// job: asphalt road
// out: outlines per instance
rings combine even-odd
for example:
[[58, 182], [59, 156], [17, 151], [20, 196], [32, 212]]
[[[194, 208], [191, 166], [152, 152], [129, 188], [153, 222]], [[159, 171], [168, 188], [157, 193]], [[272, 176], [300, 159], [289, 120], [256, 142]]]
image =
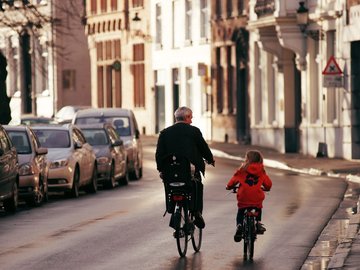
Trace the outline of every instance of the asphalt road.
[[264, 202], [263, 221], [268, 231], [256, 241], [254, 263], [244, 262], [242, 258], [242, 242], [236, 243], [232, 240], [235, 228], [236, 202], [234, 194], [228, 194], [224, 186], [238, 165], [238, 161], [218, 159], [215, 168], [208, 167], [205, 183], [205, 203], [204, 216], [207, 224], [203, 234], [203, 244], [200, 253], [194, 253], [190, 244], [186, 258], [179, 258], [175, 240], [172, 236], [172, 229], [168, 227], [169, 215], [163, 217], [164, 207], [163, 187], [155, 168], [153, 148], [145, 148], [144, 177], [139, 181], [131, 181], [128, 186], [121, 186], [111, 190], [101, 190], [95, 195], [84, 194], [77, 199], [66, 199], [61, 196], [52, 196], [50, 202], [38, 208], [29, 209], [23, 206], [16, 215], [0, 215], [0, 264], [2, 270], [43, 269], [61, 270], [138, 269], [260, 269], [300, 269], [316, 240], [341, 201], [347, 184], [342, 180], [320, 176], [301, 175], [273, 169], [267, 169], [273, 181], [273, 188]]

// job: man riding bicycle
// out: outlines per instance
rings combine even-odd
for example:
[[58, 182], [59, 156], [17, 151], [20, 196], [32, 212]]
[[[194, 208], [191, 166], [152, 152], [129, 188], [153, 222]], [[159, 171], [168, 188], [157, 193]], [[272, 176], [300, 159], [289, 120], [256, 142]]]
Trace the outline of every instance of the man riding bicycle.
[[[203, 204], [203, 185], [201, 181], [200, 171], [204, 176], [205, 172], [205, 166], [204, 159], [210, 164], [214, 166], [215, 162], [210, 149], [203, 137], [201, 131], [197, 127], [191, 126], [192, 120], [192, 110], [189, 108], [184, 106], [177, 109], [174, 114], [175, 118], [175, 124], [161, 131], [159, 137], [155, 156], [158, 170], [160, 173], [160, 177], [163, 178], [163, 171], [166, 165], [166, 158], [170, 155], [175, 155], [185, 157], [189, 162], [195, 166], [195, 172], [194, 181], [191, 181], [190, 187], [195, 197], [196, 202], [194, 211], [195, 215], [195, 225], [200, 228], [205, 228], [205, 223], [202, 216]], [[165, 193], [166, 191], [166, 182], [165, 184]]]

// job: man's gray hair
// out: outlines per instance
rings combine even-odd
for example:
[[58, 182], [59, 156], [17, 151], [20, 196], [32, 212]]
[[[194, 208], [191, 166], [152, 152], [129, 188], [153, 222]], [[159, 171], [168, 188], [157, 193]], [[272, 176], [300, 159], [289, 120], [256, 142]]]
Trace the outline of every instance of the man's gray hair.
[[184, 121], [186, 117], [187, 116], [192, 114], [192, 110], [189, 108], [185, 106], [181, 106], [183, 107], [180, 107], [176, 110], [174, 114], [176, 122], [177, 121]]

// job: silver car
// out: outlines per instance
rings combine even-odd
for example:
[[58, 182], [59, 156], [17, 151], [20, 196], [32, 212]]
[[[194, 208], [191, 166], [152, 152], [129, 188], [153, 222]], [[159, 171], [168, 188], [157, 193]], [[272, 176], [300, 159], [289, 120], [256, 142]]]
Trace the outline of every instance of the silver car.
[[98, 182], [102, 182], [106, 188], [114, 188], [118, 180], [120, 184], [128, 185], [128, 176], [126, 163], [127, 155], [123, 142], [119, 137], [113, 125], [106, 123], [104, 124], [96, 124], [81, 126], [80, 127], [86, 139], [92, 146], [96, 155], [97, 161]]
[[141, 144], [140, 134], [134, 113], [130, 109], [116, 108], [99, 108], [95, 109], [86, 109], [78, 111], [73, 118], [73, 124], [80, 125], [100, 123], [105, 123], [105, 122], [113, 124], [118, 134], [123, 141], [127, 152], [127, 167], [131, 179], [139, 179], [142, 177], [143, 159], [142, 142]]
[[48, 186], [47, 181], [49, 168], [46, 155], [48, 151], [47, 148], [40, 147], [40, 144], [35, 134], [29, 126], [23, 125], [18, 126], [4, 126], [16, 149], [19, 161], [19, 185], [18, 190], [19, 194], [19, 198], [24, 199], [26, 203], [32, 206], [40, 206], [43, 202], [48, 200]]
[[73, 197], [79, 197], [79, 188], [84, 188], [86, 192], [93, 193], [97, 191], [97, 163], [95, 154], [91, 146], [86, 140], [80, 129], [73, 125], [69, 124], [63, 126], [57, 125], [53, 125], [31, 126], [40, 141], [41, 146], [48, 148], [48, 155], [47, 155], [50, 165], [48, 179], [48, 186], [50, 191], [63, 191], [67, 194]]

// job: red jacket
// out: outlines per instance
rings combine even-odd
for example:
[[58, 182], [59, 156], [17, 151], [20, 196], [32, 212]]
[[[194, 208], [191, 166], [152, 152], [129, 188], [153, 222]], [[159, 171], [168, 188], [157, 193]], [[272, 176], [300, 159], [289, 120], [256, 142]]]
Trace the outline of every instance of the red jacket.
[[242, 168], [236, 171], [232, 178], [229, 181], [227, 185], [229, 187], [233, 187], [239, 183], [240, 185], [237, 192], [238, 208], [244, 208], [252, 206], [262, 208], [262, 203], [265, 198], [265, 194], [261, 187], [263, 186], [266, 191], [270, 190], [272, 185], [272, 181], [265, 172], [264, 167], [262, 163], [250, 163], [246, 169]]

